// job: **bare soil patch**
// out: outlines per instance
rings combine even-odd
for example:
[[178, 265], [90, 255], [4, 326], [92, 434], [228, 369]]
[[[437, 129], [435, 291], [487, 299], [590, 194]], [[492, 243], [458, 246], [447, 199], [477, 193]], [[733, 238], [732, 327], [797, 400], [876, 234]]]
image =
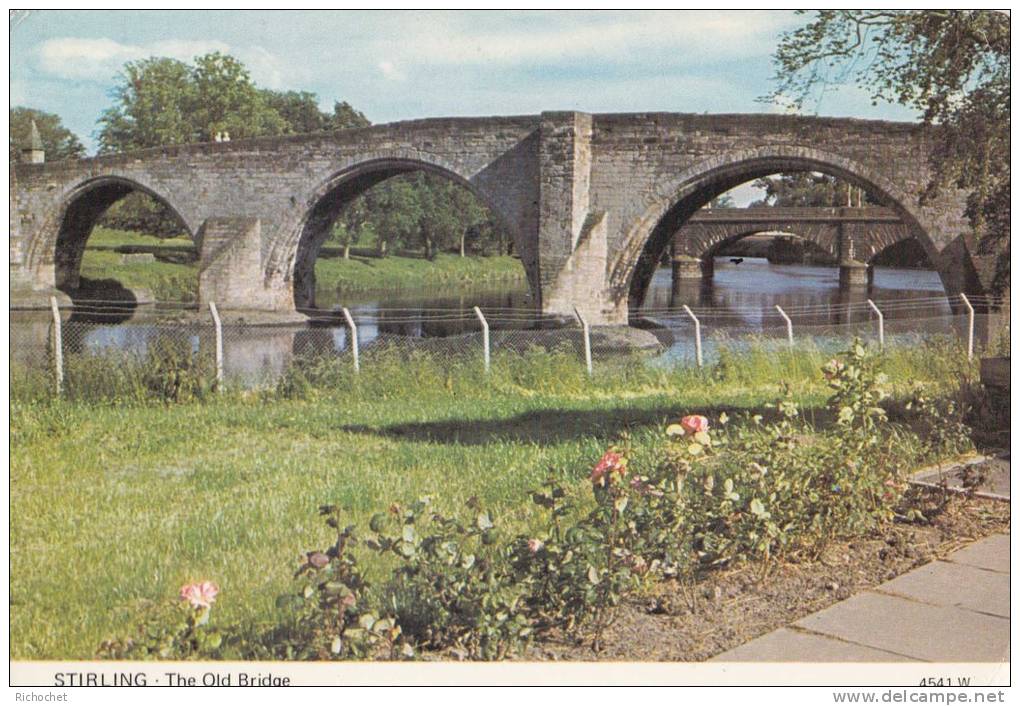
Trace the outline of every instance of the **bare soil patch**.
[[542, 637], [522, 658], [526, 660], [617, 661], [702, 661], [732, 648], [945, 555], [962, 546], [997, 532], [1008, 532], [1010, 524], [1009, 504], [999, 501], [953, 496], [928, 525], [896, 523], [868, 537], [830, 544], [818, 558], [793, 558], [774, 562], [764, 578], [761, 565], [745, 565], [709, 572], [695, 582], [663, 581], [650, 592], [623, 605], [614, 624], [605, 632], [603, 652], [596, 654], [588, 644], [577, 644], [553, 635]]

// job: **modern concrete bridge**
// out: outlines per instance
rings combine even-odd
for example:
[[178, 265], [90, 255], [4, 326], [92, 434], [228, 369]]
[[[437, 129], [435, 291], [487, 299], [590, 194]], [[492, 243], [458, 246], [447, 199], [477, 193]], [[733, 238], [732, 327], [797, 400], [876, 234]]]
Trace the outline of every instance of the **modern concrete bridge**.
[[530, 116], [426, 119], [328, 133], [178, 146], [50, 164], [32, 149], [11, 171], [10, 264], [13, 302], [44, 300], [56, 290], [72, 291], [77, 287], [84, 244], [97, 218], [113, 203], [135, 189], [150, 194], [178, 214], [200, 251], [199, 302], [215, 301], [223, 312], [289, 312], [314, 303], [314, 261], [333, 219], [347, 203], [378, 182], [406, 171], [429, 170], [466, 185], [502, 219], [512, 234], [534, 295], [544, 312], [569, 314], [575, 305], [597, 323], [626, 322], [629, 305], [642, 299], [656, 263], [685, 222], [712, 198], [741, 183], [777, 172], [807, 170], [826, 172], [861, 187], [887, 204], [941, 273], [948, 293], [983, 291], [973, 263], [962, 194], [955, 191], [922, 203], [921, 195], [928, 182], [933, 134], [916, 124], [775, 115], [601, 114], [550, 112]]

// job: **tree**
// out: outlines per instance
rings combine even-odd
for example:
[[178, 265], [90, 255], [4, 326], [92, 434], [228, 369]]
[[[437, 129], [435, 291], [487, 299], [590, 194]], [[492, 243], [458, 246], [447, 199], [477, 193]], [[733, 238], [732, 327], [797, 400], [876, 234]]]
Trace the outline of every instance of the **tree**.
[[34, 119], [41, 138], [47, 161], [60, 161], [85, 157], [85, 149], [77, 136], [63, 125], [60, 117], [54, 114], [26, 107], [18, 106], [9, 110], [9, 159], [13, 162], [19, 161], [21, 150], [29, 138], [31, 124]]
[[[365, 116], [346, 103], [336, 103], [332, 116], [319, 110], [316, 94], [303, 91], [277, 92], [258, 88], [241, 62], [231, 56], [216, 52], [195, 58], [193, 65], [165, 57], [154, 57], [125, 64], [112, 93], [115, 103], [100, 117], [98, 130], [99, 152], [105, 153], [210, 140], [225, 132], [233, 139], [271, 135], [322, 131], [369, 124]], [[110, 227], [135, 230], [159, 236], [178, 235], [182, 229], [180, 222], [160, 203], [142, 194], [137, 194], [118, 202], [100, 220], [100, 224]]]
[[201, 139], [209, 141], [221, 132], [225, 132], [233, 139], [283, 134], [290, 127], [285, 119], [264, 100], [264, 96], [253, 83], [247, 70], [242, 63], [229, 55], [215, 52], [196, 58], [192, 74], [197, 102], [193, 118]]
[[290, 134], [298, 134], [319, 132], [325, 129], [329, 116], [320, 111], [316, 94], [305, 91], [291, 91], [279, 92], [261, 88], [260, 93], [263, 103], [277, 113], [284, 121], [286, 125], [285, 131]]
[[188, 143], [199, 139], [200, 131], [195, 120], [195, 113], [198, 97], [191, 69], [187, 64], [170, 58], [150, 58], [126, 63], [111, 94], [116, 103], [103, 113], [99, 120], [98, 140], [100, 153], [119, 152], [158, 146]]
[[762, 200], [752, 203], [751, 206], [796, 207], [835, 207], [873, 205], [881, 204], [861, 188], [826, 174], [802, 171], [772, 175], [758, 179], [754, 183], [755, 187], [764, 190], [765, 196]]
[[926, 196], [931, 197], [949, 186], [968, 191], [967, 213], [982, 252], [999, 254], [994, 288], [1008, 287], [1010, 163], [1010, 16], [998, 11], [960, 10], [912, 10], [908, 11], [822, 10], [804, 26], [784, 34], [774, 57], [777, 87], [767, 100], [787, 103], [798, 109], [833, 85], [852, 82], [870, 92], [873, 102], [895, 102], [918, 111], [920, 119], [938, 131], [937, 148], [932, 158], [933, 177]]
[[331, 130], [366, 127], [372, 124], [362, 112], [357, 110], [345, 101], [335, 101], [333, 114], [326, 119], [326, 129]]

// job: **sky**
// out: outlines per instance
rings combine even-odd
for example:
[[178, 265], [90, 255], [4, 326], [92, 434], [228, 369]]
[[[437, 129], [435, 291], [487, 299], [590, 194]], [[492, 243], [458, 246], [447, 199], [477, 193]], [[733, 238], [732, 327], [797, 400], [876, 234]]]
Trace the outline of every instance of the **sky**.
[[[228, 53], [244, 61], [257, 85], [278, 90], [306, 90], [317, 94], [323, 109], [331, 112], [334, 100], [346, 100], [375, 123], [427, 117], [540, 113], [547, 110], [614, 112], [756, 113], [780, 110], [756, 100], [773, 88], [771, 56], [782, 32], [808, 21], [787, 11], [671, 11], [645, 12], [443, 11], [215, 11], [38, 10], [18, 12], [11, 20], [10, 103], [56, 113], [93, 153], [97, 118], [111, 103], [110, 92], [123, 63], [151, 56], [168, 56], [185, 61], [214, 50]], [[913, 120], [915, 115], [898, 105], [872, 105], [867, 94], [854, 86], [832, 91], [804, 112], [833, 116], [901, 120]]]

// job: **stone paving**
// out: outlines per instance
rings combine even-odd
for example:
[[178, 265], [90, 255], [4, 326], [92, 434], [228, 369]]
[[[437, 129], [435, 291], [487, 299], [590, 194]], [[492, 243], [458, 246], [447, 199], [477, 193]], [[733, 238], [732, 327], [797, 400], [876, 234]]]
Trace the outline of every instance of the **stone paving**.
[[[986, 478], [975, 494], [980, 497], [996, 499], [1010, 499], [1010, 460], [1009, 453], [995, 457], [977, 459], [967, 465], [972, 465], [975, 471], [983, 473]], [[963, 466], [957, 465], [945, 469], [931, 468], [917, 474], [911, 478], [912, 482], [917, 482], [935, 485], [945, 480], [949, 488], [962, 489], [962, 480], [958, 474]]]
[[742, 662], [885, 662], [908, 661], [947, 662], [1009, 662], [1010, 597], [1009, 592], [1010, 566], [1008, 534], [996, 534], [957, 550], [943, 559], [921, 567], [719, 655], [713, 661]]

